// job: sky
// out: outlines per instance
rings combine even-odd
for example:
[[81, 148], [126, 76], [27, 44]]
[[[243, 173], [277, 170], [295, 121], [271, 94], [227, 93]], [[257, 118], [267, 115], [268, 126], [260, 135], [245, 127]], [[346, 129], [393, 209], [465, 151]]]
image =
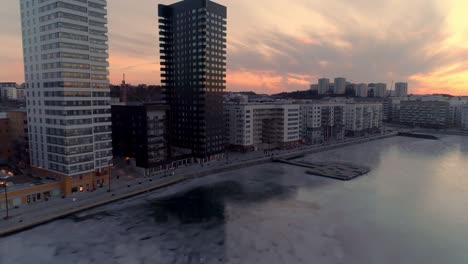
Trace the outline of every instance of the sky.
[[[227, 91], [253, 91], [270, 94], [285, 91], [305, 90], [320, 77], [345, 77], [354, 83], [385, 82], [390, 87], [392, 82], [409, 81], [411, 93], [448, 93], [456, 95], [468, 95], [468, 20], [465, 13], [468, 8], [468, 0], [295, 0], [288, 1], [279, 0], [217, 0], [228, 7], [227, 58]], [[157, 3], [170, 4], [174, 0], [108, 0], [110, 83], [120, 83], [125, 72], [127, 82], [134, 83], [160, 84], [157, 17]], [[0, 0], [0, 81], [10, 81], [23, 82], [22, 50], [20, 24], [19, 0]]]

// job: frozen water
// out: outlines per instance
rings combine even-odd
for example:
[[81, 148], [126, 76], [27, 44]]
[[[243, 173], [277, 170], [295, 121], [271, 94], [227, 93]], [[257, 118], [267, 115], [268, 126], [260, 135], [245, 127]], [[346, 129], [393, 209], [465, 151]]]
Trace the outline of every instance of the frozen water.
[[32, 229], [0, 240], [0, 264], [42, 263], [243, 263], [333, 263], [360, 264], [467, 263], [468, 256], [468, 137], [447, 136], [438, 141], [408, 138], [392, 138], [311, 155], [303, 158], [308, 161], [338, 161], [364, 165], [373, 168], [369, 174], [346, 183], [304, 174], [306, 169], [279, 164], [268, 164], [208, 177], [107, 206]]

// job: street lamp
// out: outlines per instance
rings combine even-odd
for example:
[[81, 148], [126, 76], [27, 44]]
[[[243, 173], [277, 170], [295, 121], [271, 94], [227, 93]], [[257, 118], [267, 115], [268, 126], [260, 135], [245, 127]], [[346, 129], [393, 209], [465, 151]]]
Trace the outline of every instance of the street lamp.
[[108, 165], [108, 191], [106, 192], [111, 192], [111, 181], [112, 173], [111, 169], [112, 165], [112, 160], [109, 160]]
[[0, 187], [3, 187], [4, 188], [5, 196], [6, 212], [6, 217], [3, 219], [7, 220], [9, 217], [9, 212], [8, 197], [7, 186], [8, 186], [7, 182], [0, 182]]

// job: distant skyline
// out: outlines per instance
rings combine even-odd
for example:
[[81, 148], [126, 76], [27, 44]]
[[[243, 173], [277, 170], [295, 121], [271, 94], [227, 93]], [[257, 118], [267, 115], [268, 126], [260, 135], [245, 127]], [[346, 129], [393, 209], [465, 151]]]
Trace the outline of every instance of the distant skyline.
[[[217, 0], [228, 7], [228, 91], [242, 91], [251, 90], [262, 93], [276, 93], [282, 91], [306, 90], [321, 77], [331, 78], [344, 77], [353, 82], [386, 82], [390, 88], [392, 81], [409, 82], [411, 93], [448, 93], [456, 95], [468, 95], [468, 22], [464, 14], [468, 7], [466, 0], [449, 0], [375, 1], [361, 0], [347, 1], [297, 0], [293, 2], [270, 0], [267, 5], [262, 1], [237, 0], [233, 1]], [[108, 6], [111, 84], [119, 84], [124, 72], [128, 83], [160, 84], [158, 45], [157, 3], [170, 4], [178, 1], [138, 0], [138, 4], [127, 0], [109, 0]], [[20, 83], [24, 81], [20, 24], [19, 1], [7, 0], [0, 3], [0, 42], [2, 46], [0, 53], [0, 81], [15, 81]]]

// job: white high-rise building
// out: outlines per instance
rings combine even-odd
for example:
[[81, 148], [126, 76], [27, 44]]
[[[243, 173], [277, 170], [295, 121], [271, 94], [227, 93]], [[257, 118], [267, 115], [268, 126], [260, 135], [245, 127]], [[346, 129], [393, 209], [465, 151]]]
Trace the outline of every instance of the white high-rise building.
[[319, 92], [319, 94], [327, 94], [329, 92], [330, 86], [330, 80], [325, 78], [322, 78], [318, 80]]
[[33, 173], [37, 175], [58, 178], [65, 181], [65, 195], [71, 192], [92, 190], [98, 185], [108, 182], [107, 168], [112, 158], [111, 118], [110, 113], [110, 92], [108, 74], [107, 2], [103, 0], [20, 0], [23, 43], [24, 63], [31, 158]]
[[398, 97], [404, 97], [408, 95], [408, 84], [409, 83], [399, 82], [395, 84], [395, 96]]
[[355, 93], [357, 97], [368, 97], [368, 85], [364, 83], [359, 84], [355, 85]]
[[386, 97], [387, 95], [387, 85], [384, 83], [377, 83], [376, 85], [375, 83], [374, 93], [374, 97]]
[[337, 94], [344, 94], [346, 91], [346, 78], [338, 77], [339, 78], [335, 78], [334, 83], [334, 93]]

